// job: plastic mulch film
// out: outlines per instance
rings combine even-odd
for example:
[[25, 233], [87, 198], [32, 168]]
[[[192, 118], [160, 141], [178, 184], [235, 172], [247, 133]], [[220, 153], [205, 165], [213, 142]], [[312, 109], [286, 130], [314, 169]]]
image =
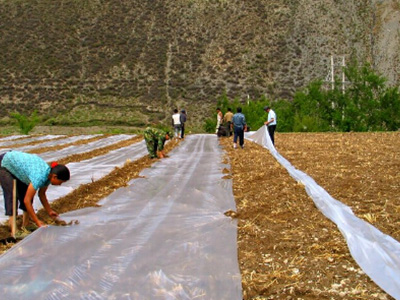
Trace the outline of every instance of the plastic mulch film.
[[[26, 138], [22, 139], [15, 140], [13, 139], [8, 139], [4, 141], [0, 141], [0, 148], [4, 148], [8, 147], [12, 148], [12, 146], [17, 144], [33, 142], [45, 140], [54, 139], [64, 136], [65, 135], [45, 135], [41, 136], [26, 136]], [[4, 150], [2, 149], [0, 149], [0, 152]]]
[[68, 156], [72, 154], [77, 154], [86, 152], [111, 145], [111, 144], [126, 140], [127, 140], [136, 136], [134, 135], [118, 134], [120, 135], [114, 135], [102, 138], [92, 142], [86, 144], [80, 145], [71, 146], [55, 151], [51, 151], [39, 154], [46, 162], [55, 161]]
[[78, 136], [73, 136], [69, 137], [65, 136], [60, 136], [58, 137], [63, 137], [65, 138], [61, 139], [52, 140], [37, 144], [33, 145], [28, 145], [20, 147], [14, 148], [14, 150], [19, 151], [25, 152], [29, 152], [29, 150], [37, 149], [38, 148], [49, 147], [66, 144], [68, 143], [72, 143], [77, 141], [89, 139], [100, 135], [76, 135]]
[[[68, 194], [81, 185], [95, 181], [103, 177], [108, 174], [117, 167], [120, 167], [124, 165], [128, 159], [135, 160], [146, 155], [147, 153], [146, 147], [144, 141], [112, 151], [106, 154], [102, 155], [86, 160], [79, 162], [66, 164], [70, 170], [71, 179], [60, 186], [49, 186], [46, 195], [50, 203], [59, 198]], [[133, 136], [118, 135], [111, 139], [102, 140], [101, 146], [110, 145], [122, 138], [131, 137]], [[0, 205], [0, 223], [5, 221], [9, 218], [4, 215], [4, 205]], [[42, 206], [37, 194], [33, 205], [35, 210], [39, 210]], [[71, 146], [69, 149], [69, 154], [79, 152], [74, 149], [83, 150], [80, 146]], [[90, 148], [92, 148], [99, 143], [90, 146], [84, 145], [87, 152]], [[3, 192], [0, 187], [0, 196], [2, 199]], [[58, 156], [60, 151], [55, 151]], [[21, 209], [18, 214], [22, 214]], [[39, 154], [42, 158], [42, 154]]]
[[189, 135], [171, 152], [169, 157], [158, 161], [141, 173], [141, 177], [130, 182], [127, 187], [121, 188], [102, 200], [100, 208], [88, 208], [62, 215], [66, 221], [79, 219], [80, 225], [41, 228], [0, 257], [0, 295], [5, 299], [201, 299], [242, 299], [241, 281], [237, 257], [237, 221], [223, 215], [229, 209], [235, 210], [231, 179], [223, 179], [223, 169], [229, 167], [221, 163], [223, 153], [215, 135]]
[[370, 224], [356, 217], [350, 208], [332, 197], [309, 176], [293, 167], [290, 163], [277, 152], [271, 141], [267, 130], [264, 126], [255, 133], [247, 136], [247, 138], [267, 148], [271, 153], [288, 171], [293, 178], [304, 185], [307, 193], [313, 200], [315, 204], [324, 215], [336, 224], [346, 240], [351, 254], [355, 260], [367, 275], [379, 286], [390, 295], [396, 299], [400, 299], [400, 243], [391, 237], [384, 234]]
[[8, 136], [0, 138], [0, 146], [2, 146], [2, 144], [4, 141], [8, 141], [24, 137], [27, 137], [24, 135], [11, 135], [13, 136]]

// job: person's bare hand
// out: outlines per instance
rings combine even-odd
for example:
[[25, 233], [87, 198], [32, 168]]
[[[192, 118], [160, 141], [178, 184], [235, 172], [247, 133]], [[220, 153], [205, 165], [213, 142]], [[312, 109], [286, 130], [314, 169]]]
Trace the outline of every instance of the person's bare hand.
[[50, 210], [48, 213], [49, 216], [54, 220], [58, 218], [59, 217], [58, 213], [53, 210]]
[[43, 222], [40, 220], [39, 219], [38, 223], [35, 224], [39, 227], [48, 227], [48, 225]]

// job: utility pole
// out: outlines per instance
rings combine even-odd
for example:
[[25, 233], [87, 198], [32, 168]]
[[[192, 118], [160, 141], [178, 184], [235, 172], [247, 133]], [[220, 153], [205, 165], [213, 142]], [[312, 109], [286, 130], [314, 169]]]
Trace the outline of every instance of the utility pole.
[[340, 66], [342, 70], [341, 69], [342, 74], [341, 78], [342, 84], [342, 89], [343, 95], [345, 92], [345, 86], [346, 82], [344, 68], [345, 70], [346, 65], [345, 61], [345, 57], [343, 54], [341, 63], [337, 63], [335, 64], [335, 57], [332, 55], [331, 54], [330, 61], [330, 71], [327, 76], [325, 81], [328, 83], [329, 81], [331, 85], [331, 89], [334, 90], [335, 86], [335, 65], [337, 66]]
[[334, 58], [332, 54], [331, 57], [331, 89], [334, 90], [335, 79], [334, 76]]
[[345, 73], [344, 71], [346, 66], [345, 61], [345, 56], [343, 56], [342, 59], [342, 92], [344, 96], [345, 92]]

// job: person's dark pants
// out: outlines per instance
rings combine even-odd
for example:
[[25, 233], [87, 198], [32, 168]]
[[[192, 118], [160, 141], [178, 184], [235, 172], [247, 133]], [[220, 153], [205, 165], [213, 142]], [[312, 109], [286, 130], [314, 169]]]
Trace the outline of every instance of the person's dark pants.
[[276, 125], [271, 125], [269, 126], [268, 127], [268, 132], [271, 139], [273, 146], [274, 144], [274, 134], [276, 129]]
[[226, 128], [227, 133], [227, 137], [230, 137], [231, 135], [231, 123], [233, 122], [227, 121]]
[[[26, 211], [24, 200], [28, 187], [29, 186], [18, 179], [10, 173], [6, 168], [0, 167], [0, 183], [2, 187], [4, 199], [5, 215], [9, 216], [13, 216], [13, 207], [12, 209], [13, 201], [13, 182], [16, 178], [17, 188], [17, 200], [19, 200], [19, 208], [24, 211]], [[0, 155], [0, 165], [1, 167], [1, 162], [3, 158], [5, 153]]]
[[181, 124], [181, 136], [182, 140], [184, 137], [185, 125], [183, 124]]
[[239, 144], [242, 148], [244, 144], [244, 129], [239, 127], [236, 127], [235, 125], [234, 130], [234, 143], [237, 143], [237, 139], [239, 138]]

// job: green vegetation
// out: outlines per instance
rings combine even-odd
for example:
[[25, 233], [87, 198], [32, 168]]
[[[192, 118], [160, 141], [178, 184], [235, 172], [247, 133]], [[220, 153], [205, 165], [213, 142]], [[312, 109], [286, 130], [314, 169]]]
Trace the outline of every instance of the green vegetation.
[[38, 116], [36, 111], [35, 111], [29, 116], [24, 115], [17, 113], [11, 113], [10, 116], [15, 119], [18, 125], [19, 129], [22, 134], [29, 134], [29, 133], [40, 121], [40, 117]]
[[[238, 99], [230, 100], [224, 94], [218, 101], [217, 105], [225, 113], [230, 106], [235, 113], [237, 107], [241, 106], [251, 130], [256, 130], [262, 126], [267, 117], [262, 107], [267, 105], [271, 106], [277, 114], [278, 124], [277, 130], [284, 132], [315, 132], [338, 131], [342, 132], [355, 131], [397, 131], [400, 127], [400, 96], [398, 87], [387, 87], [385, 78], [375, 73], [371, 67], [366, 64], [360, 67], [355, 62], [343, 70], [349, 83], [343, 91], [342, 83], [337, 80], [333, 88], [328, 88], [319, 80], [311, 82], [306, 88], [297, 92], [292, 101], [283, 100], [271, 101], [265, 98], [249, 100], [245, 104], [241, 104]], [[214, 132], [216, 124], [216, 117], [205, 120], [204, 129], [208, 132]]]

